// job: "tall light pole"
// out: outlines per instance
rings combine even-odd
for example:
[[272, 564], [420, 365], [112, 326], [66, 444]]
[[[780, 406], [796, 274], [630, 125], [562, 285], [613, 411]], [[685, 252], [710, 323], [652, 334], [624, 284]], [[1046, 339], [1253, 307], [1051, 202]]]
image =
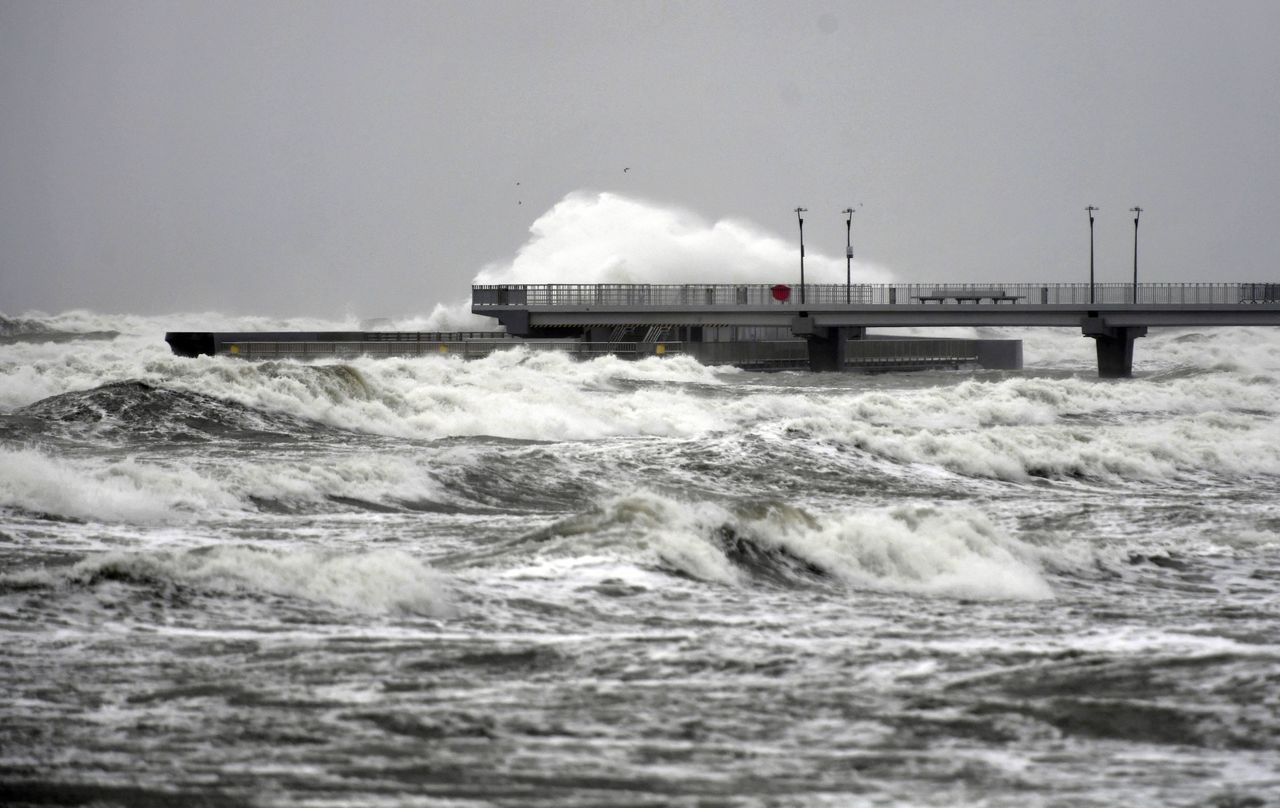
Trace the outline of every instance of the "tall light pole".
[[1095, 301], [1094, 268], [1094, 212], [1100, 209], [1090, 204], [1086, 209], [1089, 215], [1090, 237], [1090, 278], [1089, 282], [1090, 302], [1092, 305]]
[[851, 244], [851, 223], [853, 212], [853, 208], [848, 208], [843, 211], [846, 215], [847, 244], [846, 255], [846, 304], [851, 303], [851, 260], [853, 256], [853, 252]]
[[800, 236], [800, 303], [803, 305], [806, 301], [805, 289], [804, 266], [805, 249], [803, 239], [803, 217], [800, 215], [808, 210], [802, 207], [797, 207], [795, 210], [798, 219]]
[[1135, 213], [1134, 224], [1135, 228], [1134, 239], [1134, 257], [1133, 280], [1133, 302], [1138, 304], [1138, 228], [1140, 215], [1142, 208], [1135, 206], [1130, 210]]

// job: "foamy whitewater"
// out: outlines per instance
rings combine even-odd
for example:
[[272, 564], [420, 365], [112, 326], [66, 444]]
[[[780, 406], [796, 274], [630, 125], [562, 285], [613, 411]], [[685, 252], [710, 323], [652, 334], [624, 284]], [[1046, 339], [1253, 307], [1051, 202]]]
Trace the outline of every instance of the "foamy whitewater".
[[146, 316], [11, 314], [0, 322], [0, 804], [120, 805], [1259, 806], [1280, 803], [1280, 334], [1272, 329], [1155, 330], [1137, 344], [1136, 379], [1098, 381], [1089, 340], [1070, 330], [986, 331], [1025, 339], [1026, 371], [865, 375], [759, 374], [703, 367], [686, 358], [579, 361], [518, 350], [467, 363], [450, 356], [311, 364], [172, 357], [162, 339], [166, 329], [344, 329], [355, 323], [196, 315]]

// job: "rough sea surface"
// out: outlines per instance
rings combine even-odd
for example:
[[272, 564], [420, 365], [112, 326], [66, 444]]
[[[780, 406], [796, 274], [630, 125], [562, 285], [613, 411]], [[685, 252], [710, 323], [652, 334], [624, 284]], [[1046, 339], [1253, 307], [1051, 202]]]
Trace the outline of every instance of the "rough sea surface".
[[1025, 338], [1026, 371], [863, 374], [754, 373], [706, 368], [684, 358], [582, 361], [518, 350], [467, 363], [447, 356], [306, 364], [170, 356], [164, 330], [342, 328], [345, 324], [192, 315], [150, 318], [73, 313], [0, 319], [0, 805], [493, 806], [1259, 806], [1280, 804], [1280, 337], [1278, 329], [1163, 330], [1138, 342], [1134, 380], [1098, 381], [1089, 340], [1070, 330], [982, 331]]

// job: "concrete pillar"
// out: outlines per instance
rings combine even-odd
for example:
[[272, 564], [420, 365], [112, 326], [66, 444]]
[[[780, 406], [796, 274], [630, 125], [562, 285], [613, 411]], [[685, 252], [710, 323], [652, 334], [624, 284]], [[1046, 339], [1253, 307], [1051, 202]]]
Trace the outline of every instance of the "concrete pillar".
[[843, 370], [847, 355], [847, 337], [843, 328], [828, 328], [825, 336], [813, 335], [806, 337], [809, 363], [809, 370], [813, 372], [835, 372]]
[[792, 332], [794, 336], [801, 336], [806, 339], [809, 368], [811, 372], [834, 372], [843, 370], [847, 359], [847, 340], [852, 339], [861, 339], [865, 334], [865, 327], [849, 327], [817, 326], [805, 311], [792, 320]]
[[497, 318], [504, 327], [507, 333], [513, 336], [526, 337], [530, 336], [530, 319], [528, 310], [508, 310], [497, 313]]
[[1147, 326], [1129, 326], [1117, 327], [1107, 326], [1102, 317], [1086, 317], [1082, 327], [1083, 334], [1095, 339], [1099, 378], [1126, 378], [1132, 376], [1134, 339], [1147, 335]]

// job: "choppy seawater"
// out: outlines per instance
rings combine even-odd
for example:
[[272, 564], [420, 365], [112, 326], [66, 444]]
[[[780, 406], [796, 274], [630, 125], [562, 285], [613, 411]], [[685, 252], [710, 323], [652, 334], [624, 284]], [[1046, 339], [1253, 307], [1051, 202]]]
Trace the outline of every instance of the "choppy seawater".
[[1097, 381], [1090, 341], [1071, 331], [1001, 332], [1026, 338], [1027, 371], [867, 375], [755, 374], [705, 368], [685, 359], [573, 362], [556, 355], [513, 352], [470, 363], [439, 357], [306, 365], [172, 357], [161, 339], [166, 328], [316, 328], [316, 323], [78, 314], [0, 320], [0, 804], [190, 805], [1257, 806], [1280, 803], [1280, 331], [1261, 328], [1155, 332], [1137, 345], [1137, 379]]

